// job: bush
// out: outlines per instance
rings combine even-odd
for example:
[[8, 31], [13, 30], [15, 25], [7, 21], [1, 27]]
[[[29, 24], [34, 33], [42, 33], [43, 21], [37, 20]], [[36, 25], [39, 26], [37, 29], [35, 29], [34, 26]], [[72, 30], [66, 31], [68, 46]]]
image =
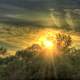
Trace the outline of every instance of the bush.
[[6, 48], [1, 46], [0, 49], [0, 55], [5, 55], [7, 53], [7, 49]]
[[32, 46], [26, 49], [19, 51], [16, 52], [16, 56], [12, 56], [5, 58], [1, 58], [0, 61], [0, 79], [3, 80], [48, 80], [46, 79], [50, 80], [54, 79], [54, 80], [58, 79], [57, 80], [61, 79], [64, 80], [62, 79], [67, 80], [75, 80], [75, 79], [79, 80], [80, 78], [80, 49], [72, 48], [67, 48], [62, 55], [57, 57], [54, 60], [54, 56], [49, 63], [43, 59], [40, 55], [35, 55], [38, 54], [44, 54], [38, 51], [37, 50], [41, 50], [40, 46], [35, 45], [38, 47], [36, 47], [37, 49], [36, 51], [35, 46], [32, 45]]

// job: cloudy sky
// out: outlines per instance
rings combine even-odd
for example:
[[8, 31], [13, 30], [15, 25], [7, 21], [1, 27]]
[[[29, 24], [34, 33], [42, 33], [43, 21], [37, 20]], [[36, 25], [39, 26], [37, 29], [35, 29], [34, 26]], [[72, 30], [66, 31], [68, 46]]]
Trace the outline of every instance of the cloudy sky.
[[[66, 28], [67, 29], [72, 29], [74, 28], [70, 26], [72, 25], [76, 25], [74, 29], [78, 30], [79, 32], [79, 29], [80, 26], [77, 25], [80, 25], [80, 0], [0, 0], [0, 44], [8, 47], [11, 49], [11, 48], [14, 49], [15, 45], [15, 43], [17, 47], [21, 47], [22, 49], [22, 46], [27, 45], [31, 42], [28, 42], [28, 41], [32, 40], [32, 38], [36, 36], [35, 34], [33, 35], [32, 36], [34, 30], [36, 33], [35, 29], [37, 30], [39, 28], [41, 29], [45, 27], [58, 28], [58, 27], [62, 29]], [[71, 10], [73, 9], [73, 15], [71, 12], [71, 15], [64, 13], [64, 8], [67, 8]], [[48, 10], [53, 8], [60, 10], [57, 12], [56, 10], [54, 13], [55, 14], [51, 16], [51, 12]], [[17, 30], [16, 23], [17, 25], [17, 26], [22, 25], [26, 26], [24, 28], [24, 29], [20, 27], [19, 26]], [[32, 27], [32, 31], [32, 33], [27, 33], [29, 32], [28, 28], [29, 29], [31, 30]], [[56, 13], [60, 14], [60, 15], [57, 16]], [[60, 13], [58, 12], [60, 11], [62, 10], [62, 12]], [[27, 42], [29, 43], [25, 44], [25, 42]], [[62, 25], [63, 26], [58, 26], [58, 25]], [[25, 31], [27, 31], [28, 29], [28, 32]], [[30, 38], [27, 37], [29, 36]], [[8, 35], [8, 39], [7, 37]], [[79, 42], [78, 40], [77, 42]]]
[[40, 9], [44, 8], [45, 10], [45, 8], [54, 7], [69, 8], [80, 8], [79, 4], [80, 6], [80, 0], [0, 0], [0, 4], [6, 4], [13, 5], [26, 8], [34, 8], [32, 9], [38, 8], [42, 8]]

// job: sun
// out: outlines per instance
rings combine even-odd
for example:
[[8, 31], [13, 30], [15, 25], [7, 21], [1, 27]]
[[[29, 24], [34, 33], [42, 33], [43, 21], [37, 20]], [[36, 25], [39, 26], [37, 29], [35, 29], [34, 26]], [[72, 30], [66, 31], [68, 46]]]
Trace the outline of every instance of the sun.
[[45, 48], [51, 49], [53, 46], [53, 42], [47, 39], [45, 41], [44, 39], [42, 43]]
[[53, 42], [53, 40], [50, 40], [50, 38], [43, 36], [39, 38], [38, 43], [41, 47], [42, 45], [42, 48], [47, 49], [52, 49], [54, 45]]
[[55, 36], [54, 32], [51, 31], [53, 30], [48, 31], [50, 30], [46, 30], [44, 31], [39, 33], [39, 35], [36, 41], [36, 43], [40, 45], [42, 48], [43, 49], [46, 51], [53, 51], [53, 47], [54, 49], [56, 45], [55, 42]]
[[47, 38], [44, 39], [43, 38], [41, 42], [40, 42], [44, 52], [44, 54], [42, 54], [43, 58], [46, 60], [51, 60], [52, 59], [54, 55], [54, 51], [55, 45], [54, 41], [51, 40]]
[[38, 37], [40, 38], [38, 38], [36, 43], [39, 44], [42, 49], [43, 54], [40, 55], [46, 60], [52, 60], [53, 58], [56, 54], [56, 45], [55, 36], [50, 33], [52, 32], [48, 32], [51, 34], [47, 35], [49, 34], [44, 34], [40, 36]]

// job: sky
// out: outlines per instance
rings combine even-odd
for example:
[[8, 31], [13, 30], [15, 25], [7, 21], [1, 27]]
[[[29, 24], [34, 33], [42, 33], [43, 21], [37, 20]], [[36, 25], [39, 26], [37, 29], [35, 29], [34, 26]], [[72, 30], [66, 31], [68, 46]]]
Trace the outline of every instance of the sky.
[[[11, 49], [12, 47], [14, 50], [14, 47], [17, 49], [17, 47], [15, 47], [16, 46], [20, 47], [24, 47], [24, 43], [25, 45], [29, 45], [24, 42], [31, 43], [27, 41], [33, 40], [31, 39], [37, 35], [33, 34], [35, 35], [32, 35], [34, 30], [34, 32], [36, 32], [35, 29], [38, 30], [38, 29], [42, 29], [46, 27], [50, 28], [51, 26], [52, 30], [54, 28], [64, 29], [64, 28], [72, 30], [71, 29], [77, 30], [75, 31], [80, 31], [79, 28], [80, 26], [77, 25], [80, 25], [80, 0], [0, 0], [0, 44], [6, 46], [7, 46]], [[67, 14], [64, 10], [65, 8], [70, 9], [71, 14], [70, 15], [68, 11]], [[54, 12], [54, 14], [51, 14], [50, 9], [57, 9]], [[29, 31], [28, 29], [33, 30], [29, 33], [28, 33]], [[59, 11], [63, 10], [62, 11], [62, 12]], [[17, 24], [17, 28], [16, 26]], [[28, 32], [26, 31], [28, 30]], [[77, 42], [79, 42], [78, 40]], [[59, 26], [60, 25], [62, 26]], [[23, 26], [25, 27], [22, 27]], [[28, 38], [29, 37], [31, 38]]]
[[[66, 16], [67, 19], [66, 19], [68, 23], [68, 25], [72, 25], [70, 26], [75, 25], [72, 23], [77, 23], [79, 25], [80, 8], [79, 3], [80, 5], [80, 0], [0, 0], [0, 22], [2, 22], [7, 23], [5, 22], [12, 23], [27, 23], [29, 25], [31, 24], [33, 26], [42, 26], [42, 25], [46, 26], [45, 24], [49, 22], [49, 19], [47, 18], [51, 18], [52, 19], [53, 18], [55, 19], [54, 23], [56, 24], [56, 22], [59, 22], [59, 18], [60, 18], [60, 22], [62, 17], [63, 20]], [[55, 9], [58, 11], [54, 11], [54, 15], [53, 13], [52, 17], [51, 16], [50, 9]], [[66, 14], [65, 9], [65, 8], [70, 9], [71, 9], [70, 11], [70, 15], [68, 12]], [[62, 21], [62, 22], [66, 23], [64, 21], [66, 20]], [[68, 20], [69, 18], [69, 22]], [[62, 13], [59, 13], [60, 12]], [[73, 21], [74, 20], [76, 21]]]
[[56, 7], [61, 8], [59, 7], [64, 8], [80, 8], [79, 4], [80, 6], [80, 0], [0, 0], [0, 4], [8, 4], [17, 6], [27, 8], [33, 8], [31, 9], [40, 8], [42, 9], [43, 7], [45, 9], [49, 7]]

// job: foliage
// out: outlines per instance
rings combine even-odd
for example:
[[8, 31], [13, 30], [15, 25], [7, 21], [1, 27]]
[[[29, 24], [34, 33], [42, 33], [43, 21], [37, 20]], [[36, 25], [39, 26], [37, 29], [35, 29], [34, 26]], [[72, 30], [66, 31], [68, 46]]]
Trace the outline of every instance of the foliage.
[[56, 35], [57, 45], [58, 49], [67, 49], [70, 45], [71, 47], [72, 40], [70, 36], [70, 35], [64, 33], [60, 33]]
[[0, 49], [0, 54], [3, 55], [7, 53], [7, 49], [5, 47], [1, 46]]
[[[69, 48], [64, 51], [64, 55], [63, 53], [62, 55], [52, 59], [51, 60], [49, 63], [44, 60], [40, 55], [40, 54], [44, 54], [40, 52], [37, 50], [41, 50], [40, 46], [35, 44], [35, 45], [32, 45], [32, 46], [20, 51], [17, 51], [15, 56], [11, 56], [6, 58], [0, 58], [0, 79], [3, 80], [46, 80], [46, 79], [50, 80], [54, 79], [54, 80], [58, 79], [57, 80], [61, 79], [64, 80], [75, 80], [75, 79], [79, 80], [80, 78], [80, 49], [73, 48]], [[36, 45], [36, 49], [35, 48]]]
[[41, 48], [39, 45], [35, 44], [31, 45], [33, 46], [27, 48], [24, 50], [18, 51], [16, 52], [16, 56], [21, 59], [27, 59], [25, 60], [32, 59], [37, 56], [35, 55], [37, 54], [38, 56], [39, 52], [40, 54]]

